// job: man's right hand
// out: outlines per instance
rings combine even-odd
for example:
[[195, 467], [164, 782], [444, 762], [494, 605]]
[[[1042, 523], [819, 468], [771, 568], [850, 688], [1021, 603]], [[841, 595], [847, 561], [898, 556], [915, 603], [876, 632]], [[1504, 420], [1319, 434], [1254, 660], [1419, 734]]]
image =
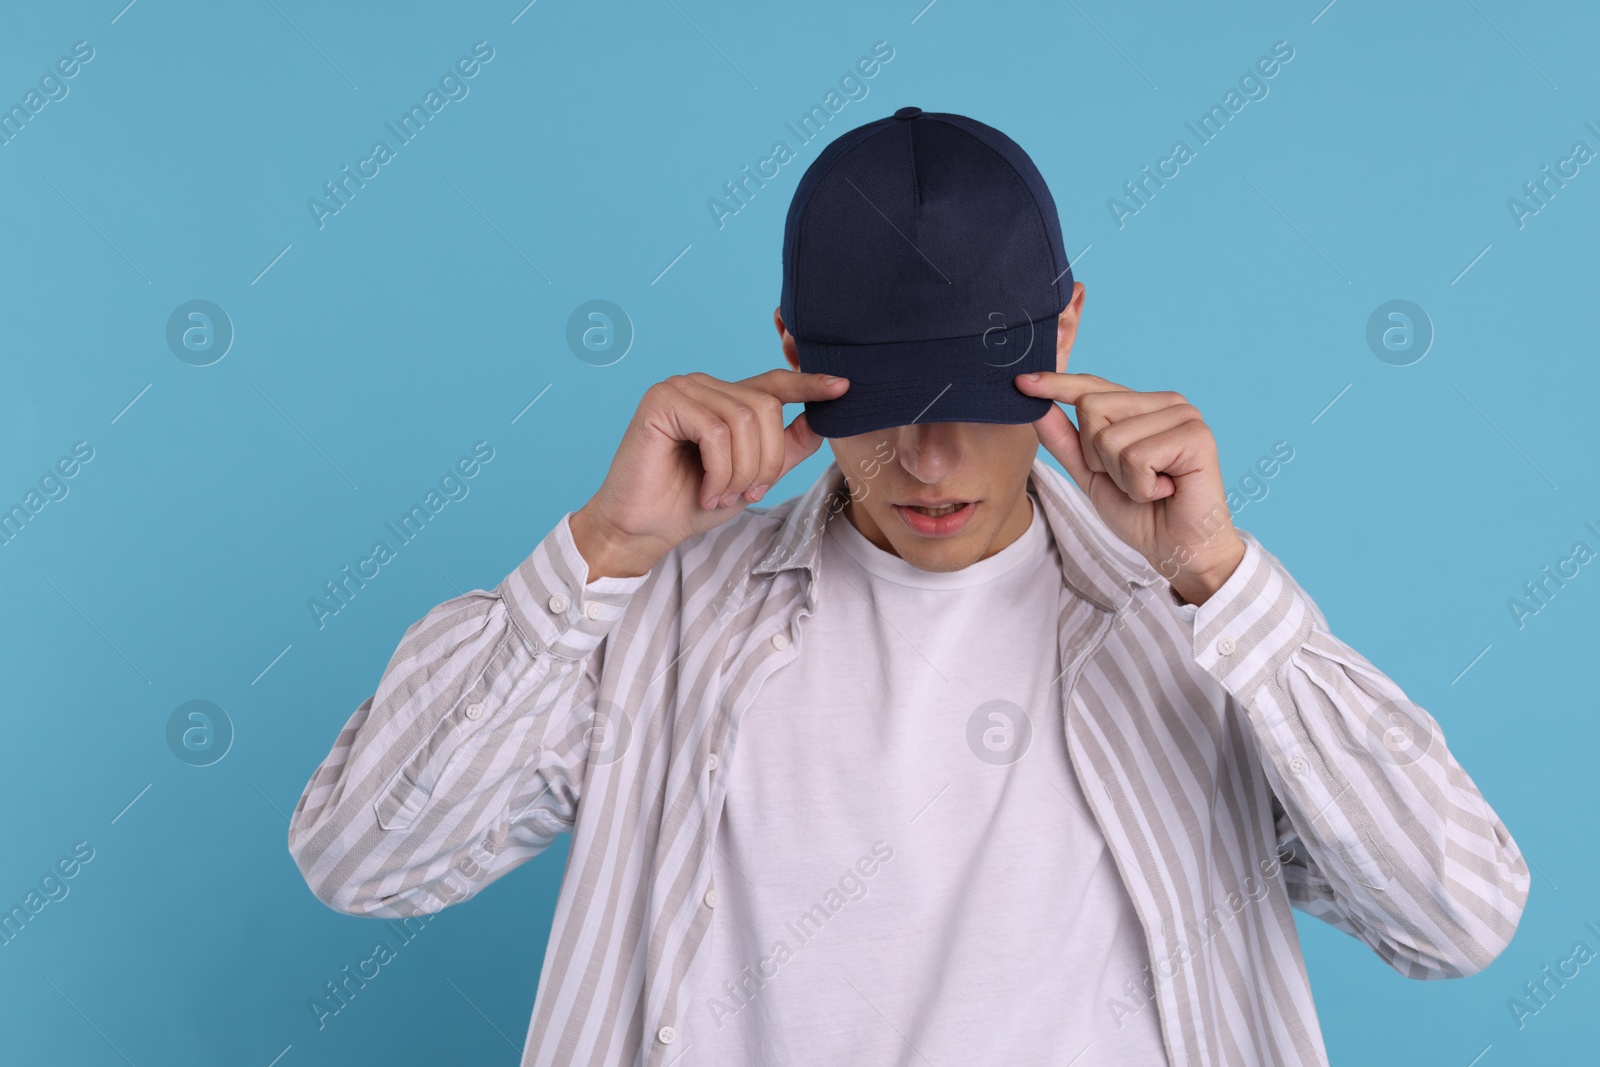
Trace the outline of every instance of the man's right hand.
[[597, 493], [569, 520], [574, 540], [589, 566], [589, 581], [603, 576], [634, 577], [648, 572], [662, 556], [684, 540], [722, 524], [761, 496], [793, 467], [816, 451], [823, 439], [811, 430], [802, 411], [787, 428], [783, 424], [783, 404], [838, 398], [849, 388], [846, 379], [777, 369], [737, 382], [726, 382], [701, 372], [673, 376], [648, 388]]

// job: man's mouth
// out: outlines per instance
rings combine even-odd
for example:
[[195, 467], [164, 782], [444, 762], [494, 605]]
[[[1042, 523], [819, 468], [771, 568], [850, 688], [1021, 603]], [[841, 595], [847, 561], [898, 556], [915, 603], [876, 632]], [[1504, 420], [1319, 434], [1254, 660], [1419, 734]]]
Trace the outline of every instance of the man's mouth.
[[934, 537], [950, 536], [960, 531], [968, 524], [976, 510], [978, 501], [949, 501], [935, 504], [897, 504], [892, 506], [910, 531], [923, 536]]

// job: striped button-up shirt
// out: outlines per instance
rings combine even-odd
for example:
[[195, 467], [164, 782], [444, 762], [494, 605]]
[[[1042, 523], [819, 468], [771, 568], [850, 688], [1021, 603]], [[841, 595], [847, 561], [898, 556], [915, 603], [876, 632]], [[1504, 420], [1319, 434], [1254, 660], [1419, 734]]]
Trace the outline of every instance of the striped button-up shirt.
[[[833, 463], [802, 496], [742, 514], [676, 547], [643, 577], [592, 581], [569, 531], [570, 512], [493, 591], [474, 591], [436, 606], [406, 631], [372, 696], [355, 710], [303, 792], [290, 823], [289, 848], [315, 896], [342, 913], [389, 918], [417, 917], [465, 901], [569, 832], [573, 838], [524, 1049], [524, 1065], [693, 1065], [679, 1032], [697, 997], [712, 915], [712, 854], [741, 716], [772, 671], [806, 652], [800, 619], [828, 607], [815, 598], [821, 533], [852, 492]], [[1240, 566], [1203, 605], [1182, 605], [1161, 573], [1109, 531], [1071, 480], [1036, 457], [1030, 475], [1062, 562], [1057, 641], [1067, 753], [1144, 927], [1151, 970], [1128, 981], [1110, 1011], [1156, 1010], [1171, 1064], [1229, 1066], [1327, 1063], [1290, 906], [1358, 937], [1398, 973], [1418, 979], [1470, 975], [1487, 965], [1513, 937], [1530, 886], [1527, 865], [1505, 827], [1446, 748], [1438, 723], [1370, 662], [1334, 636], [1314, 602], [1249, 532]]]

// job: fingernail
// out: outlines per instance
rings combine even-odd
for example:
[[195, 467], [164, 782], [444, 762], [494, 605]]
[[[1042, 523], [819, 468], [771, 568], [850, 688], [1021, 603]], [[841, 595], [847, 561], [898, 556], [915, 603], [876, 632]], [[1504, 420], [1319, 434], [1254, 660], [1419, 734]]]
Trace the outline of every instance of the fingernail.
[[1037, 372], [1030, 372], [1023, 375], [1024, 378], [1031, 382], [1037, 382], [1040, 378], [1040, 374]]
[[720, 507], [730, 507], [737, 499], [738, 493], [730, 493], [722, 496], [720, 502]]
[[830, 386], [846, 380], [847, 379], [837, 376], [826, 376], [824, 379], [824, 384]]
[[768, 484], [760, 484], [752, 487], [752, 502], [758, 501], [770, 487]]

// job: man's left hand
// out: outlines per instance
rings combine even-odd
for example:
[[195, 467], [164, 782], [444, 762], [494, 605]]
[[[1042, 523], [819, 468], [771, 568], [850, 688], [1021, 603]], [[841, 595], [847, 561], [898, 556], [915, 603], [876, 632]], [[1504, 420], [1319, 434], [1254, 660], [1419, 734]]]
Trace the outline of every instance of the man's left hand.
[[1196, 408], [1177, 392], [1139, 392], [1090, 374], [1039, 372], [1015, 377], [1016, 388], [1030, 396], [1045, 397], [1077, 408], [1078, 426], [1056, 403], [1034, 426], [1040, 440], [1085, 493], [1106, 525], [1152, 564], [1188, 604], [1202, 604], [1236, 570], [1246, 546], [1232, 525], [1213, 435]]

